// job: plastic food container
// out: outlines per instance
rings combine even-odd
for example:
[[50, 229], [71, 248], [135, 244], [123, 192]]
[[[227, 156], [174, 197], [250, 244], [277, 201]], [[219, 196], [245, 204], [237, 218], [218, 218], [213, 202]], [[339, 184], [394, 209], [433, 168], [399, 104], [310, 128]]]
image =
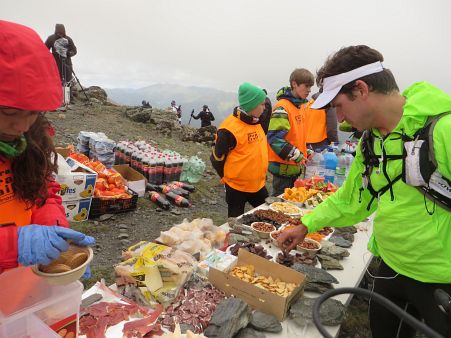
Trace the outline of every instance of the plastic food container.
[[[258, 236], [263, 239], [267, 239], [270, 237], [270, 233], [276, 230], [276, 227], [273, 225], [269, 223], [261, 222], [253, 222], [252, 224], [251, 222], [251, 227], [256, 233], [257, 231]], [[265, 231], [264, 228], [267, 228]]]
[[[27, 337], [48, 338], [70, 336], [77, 338], [79, 311], [83, 289], [83, 285], [78, 281], [62, 286], [49, 285], [47, 281], [33, 273], [30, 267], [20, 267], [8, 270], [0, 274], [0, 338], [20, 338]], [[71, 334], [62, 336], [63, 331]]]

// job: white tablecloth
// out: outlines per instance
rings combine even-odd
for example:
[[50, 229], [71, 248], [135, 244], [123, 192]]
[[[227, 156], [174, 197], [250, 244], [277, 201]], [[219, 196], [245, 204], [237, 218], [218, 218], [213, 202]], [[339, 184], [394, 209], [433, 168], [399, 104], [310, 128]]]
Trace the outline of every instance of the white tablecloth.
[[[371, 220], [357, 224], [358, 231], [355, 235], [355, 241], [350, 249], [349, 247], [350, 255], [339, 262], [344, 266], [344, 270], [329, 270], [328, 272], [334, 276], [339, 282], [339, 284], [334, 284], [335, 287], [353, 287], [358, 286], [371, 259], [371, 255], [367, 250], [367, 243], [372, 231], [372, 222]], [[315, 327], [313, 322], [305, 327], [300, 327], [291, 320], [287, 318], [282, 324], [283, 331], [277, 334], [264, 332], [267, 338], [277, 338], [282, 337], [295, 338], [321, 338], [322, 336]], [[125, 321], [107, 330], [106, 335], [109, 338], [121, 337], [122, 328]], [[264, 246], [274, 258], [280, 250], [273, 245], [271, 247], [262, 240], [260, 244]], [[334, 297], [346, 305], [351, 301], [351, 295], [344, 294]], [[329, 332], [333, 336], [337, 336], [339, 329], [338, 325], [333, 327], [327, 327]], [[305, 296], [313, 298], [318, 297], [318, 294], [310, 292], [305, 292]], [[83, 294], [83, 299], [94, 292], [94, 287]], [[250, 213], [258, 209], [267, 209], [267, 205], [263, 205], [250, 211]], [[225, 229], [229, 229], [227, 223], [220, 226]], [[115, 289], [115, 284], [112, 288]]]
[[[350, 256], [340, 261], [345, 270], [329, 270], [327, 271], [338, 280], [340, 284], [334, 284], [335, 288], [344, 287], [354, 287], [358, 286], [368, 266], [371, 259], [371, 254], [367, 249], [367, 243], [372, 231], [372, 220], [367, 220], [356, 225], [357, 229], [357, 233], [355, 233], [355, 239], [351, 248], [349, 248]], [[267, 338], [286, 337], [292, 338], [296, 337], [305, 338], [321, 338], [322, 336], [316, 328], [314, 324], [312, 323], [305, 327], [300, 327], [289, 319], [287, 319], [282, 323], [283, 331], [277, 334], [264, 332]], [[266, 248], [270, 255], [274, 257], [281, 251], [272, 244], [266, 244], [266, 240], [263, 240], [259, 243]], [[332, 298], [339, 300], [346, 305], [348, 305], [352, 297], [350, 294], [344, 294]], [[337, 336], [339, 331], [340, 326], [329, 327], [327, 329], [332, 336]], [[305, 292], [305, 296], [312, 298], [317, 298], [319, 294], [311, 292]], [[269, 207], [265, 204], [246, 213], [251, 213], [258, 209], [266, 209]], [[227, 223], [220, 226], [228, 230]]]

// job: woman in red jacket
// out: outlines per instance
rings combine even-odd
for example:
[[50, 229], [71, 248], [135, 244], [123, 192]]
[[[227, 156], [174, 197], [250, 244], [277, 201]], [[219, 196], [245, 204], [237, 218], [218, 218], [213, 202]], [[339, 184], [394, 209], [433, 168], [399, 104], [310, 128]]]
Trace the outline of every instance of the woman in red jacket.
[[69, 229], [60, 196], [56, 195], [60, 186], [52, 179], [52, 173], [57, 171], [55, 147], [48, 133], [49, 124], [45, 118], [43, 112], [53, 110], [59, 107], [62, 101], [62, 90], [57, 67], [53, 58], [38, 35], [28, 27], [0, 20], [0, 207], [0, 271], [21, 265], [47, 264], [69, 248], [66, 240], [71, 240], [80, 245], [93, 245], [94, 238]]

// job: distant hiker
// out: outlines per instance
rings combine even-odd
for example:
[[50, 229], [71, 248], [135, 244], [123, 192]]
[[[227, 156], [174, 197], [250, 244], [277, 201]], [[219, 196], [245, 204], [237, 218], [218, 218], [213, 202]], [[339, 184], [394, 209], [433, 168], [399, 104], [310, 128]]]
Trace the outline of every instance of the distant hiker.
[[142, 107], [145, 108], [152, 108], [152, 107], [148, 101], [144, 100], [142, 102]]
[[[267, 97], [266, 96], [265, 103], [265, 109], [259, 119], [260, 121], [260, 123], [265, 133], [266, 134], [267, 134], [269, 125], [269, 123], [272, 111], [272, 105], [271, 100]], [[267, 92], [266, 89], [263, 89], [263, 90], [266, 94], [267, 96]]]
[[208, 106], [209, 105], [203, 105], [203, 109], [196, 117], [192, 112], [191, 115], [195, 120], [201, 119], [201, 127], [206, 127], [211, 125], [211, 121], [214, 121], [215, 119]]
[[228, 217], [236, 217], [244, 213], [245, 205], [247, 201], [254, 207], [263, 204], [268, 194], [265, 184], [268, 165], [268, 144], [262, 128], [258, 121], [264, 109], [265, 94], [262, 89], [249, 83], [244, 83], [239, 86], [238, 98], [240, 106], [235, 108], [233, 113], [224, 120], [219, 127], [210, 159], [213, 166], [221, 178], [221, 182], [225, 184], [226, 192], [226, 201], [228, 205]]
[[68, 36], [66, 34], [65, 28], [63, 24], [55, 24], [55, 33], [49, 36], [46, 41], [45, 44], [52, 52], [57, 64], [62, 84], [64, 85], [71, 81], [73, 68], [71, 58], [77, 54], [77, 49], [72, 39]]
[[181, 105], [177, 106], [175, 100], [172, 100], [171, 102], [171, 106], [172, 110], [176, 115], [178, 119], [179, 124], [181, 124], [181, 120], [182, 114]]

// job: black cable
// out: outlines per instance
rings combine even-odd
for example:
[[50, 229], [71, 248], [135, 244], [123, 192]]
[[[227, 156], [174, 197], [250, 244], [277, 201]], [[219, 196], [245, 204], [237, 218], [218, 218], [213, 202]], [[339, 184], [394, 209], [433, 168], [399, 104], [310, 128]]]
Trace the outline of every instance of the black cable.
[[313, 306], [313, 321], [319, 332], [326, 338], [333, 338], [321, 323], [320, 316], [320, 308], [323, 302], [332, 297], [337, 295], [350, 293], [351, 294], [355, 294], [369, 298], [383, 306], [394, 314], [415, 329], [422, 332], [429, 338], [445, 338], [411, 315], [386, 298], [376, 293], [360, 288], [340, 288], [336, 289], [333, 289], [326, 292], [324, 294], [317, 298]]

